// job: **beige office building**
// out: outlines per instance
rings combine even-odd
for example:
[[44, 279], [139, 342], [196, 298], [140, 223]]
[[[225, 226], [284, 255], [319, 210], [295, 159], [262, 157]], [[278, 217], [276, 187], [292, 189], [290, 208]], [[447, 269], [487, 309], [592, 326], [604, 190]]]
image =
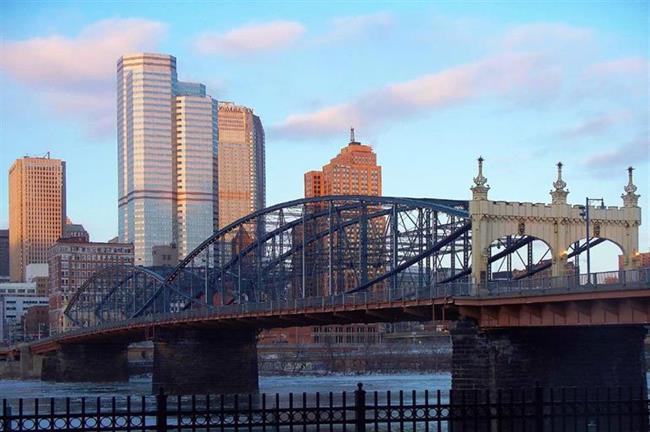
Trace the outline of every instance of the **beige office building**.
[[211, 235], [217, 228], [218, 209], [217, 200], [217, 102], [208, 95], [176, 96], [174, 106], [174, 121], [173, 144], [176, 175], [174, 234], [178, 257], [184, 257]]
[[219, 205], [219, 227], [222, 228], [254, 211], [265, 207], [265, 139], [263, 127], [259, 117], [254, 114], [252, 109], [227, 102], [220, 102], [219, 106], [218, 119], [219, 138], [218, 161]]
[[46, 157], [26, 157], [16, 160], [9, 170], [9, 216], [10, 276], [12, 281], [24, 281], [27, 264], [48, 262], [48, 249], [60, 238], [66, 219], [65, 161]]

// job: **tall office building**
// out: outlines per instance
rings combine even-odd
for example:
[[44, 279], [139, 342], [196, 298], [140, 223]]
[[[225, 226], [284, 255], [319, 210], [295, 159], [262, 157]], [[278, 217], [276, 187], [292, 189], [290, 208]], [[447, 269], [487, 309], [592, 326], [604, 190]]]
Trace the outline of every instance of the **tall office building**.
[[220, 102], [219, 107], [218, 121], [219, 135], [218, 168], [219, 198], [219, 227], [223, 227], [254, 211], [265, 207], [265, 136], [260, 118], [253, 113], [252, 109], [227, 102]]
[[135, 264], [148, 266], [153, 264], [152, 246], [178, 244], [180, 251], [189, 252], [215, 230], [217, 198], [215, 169], [217, 154], [216, 103], [206, 92], [204, 84], [177, 81], [176, 58], [169, 55], [141, 53], [120, 57], [117, 66], [117, 95], [119, 222], [119, 238], [121, 242], [134, 244]]
[[[305, 198], [332, 195], [358, 195], [381, 196], [382, 190], [381, 168], [377, 163], [376, 155], [370, 146], [362, 144], [354, 138], [354, 129], [350, 129], [350, 143], [345, 147], [319, 171], [310, 171], [304, 174]], [[282, 340], [289, 343], [319, 343], [331, 337], [333, 343], [344, 343], [343, 335], [352, 333], [358, 336], [356, 340], [364, 343], [381, 341], [382, 335], [381, 327], [377, 325], [359, 325], [346, 326], [328, 326], [324, 327], [279, 329], [264, 333], [262, 341]], [[328, 290], [329, 285], [324, 267], [327, 264], [308, 256], [323, 256], [317, 249], [326, 249], [329, 241], [339, 241], [335, 235], [320, 242], [315, 242], [306, 248], [304, 267], [301, 254], [295, 254], [293, 268], [297, 269], [294, 286], [300, 287], [305, 280], [304, 292], [309, 296], [329, 295]], [[339, 293], [356, 286], [357, 280], [354, 271], [344, 271], [339, 280], [331, 281]], [[369, 237], [382, 232], [383, 219], [370, 221]], [[358, 242], [359, 235], [353, 226], [346, 231], [347, 242]], [[327, 227], [316, 228], [298, 227], [292, 233], [297, 239], [303, 236], [302, 229], [323, 230]], [[373, 272], [380, 273], [379, 266], [369, 271], [369, 277], [373, 276]], [[305, 275], [301, 274], [304, 268]]]
[[[350, 131], [350, 142], [327, 165], [323, 166], [322, 171], [310, 171], [305, 174], [305, 197], [333, 195], [355, 195], [382, 196], [382, 177], [381, 166], [377, 165], [377, 158], [371, 147], [356, 141], [353, 127]], [[329, 337], [332, 343], [347, 343], [342, 334], [353, 334], [357, 335], [356, 343], [374, 343], [381, 342], [383, 337], [383, 327], [379, 324], [353, 324], [345, 326], [330, 326], [313, 328], [311, 337], [313, 342]], [[354, 288], [358, 282], [353, 272], [345, 272], [342, 279], [344, 287], [338, 287], [339, 292]], [[383, 232], [383, 219], [369, 221], [368, 238]], [[347, 234], [347, 242], [359, 242], [359, 233], [353, 228]], [[368, 270], [370, 279], [381, 272], [378, 266]]]
[[26, 157], [16, 160], [9, 170], [9, 212], [10, 276], [12, 281], [24, 281], [27, 264], [34, 263], [47, 263], [47, 250], [61, 235], [66, 219], [65, 161], [48, 157]]
[[[305, 173], [304, 179], [305, 191], [305, 198], [332, 195], [354, 195], [381, 196], [382, 189], [381, 178], [381, 167], [377, 165], [376, 155], [370, 146], [361, 144], [354, 138], [354, 129], [350, 129], [350, 143], [340, 151], [338, 155], [322, 168], [322, 171], [312, 171]], [[354, 271], [345, 271], [335, 281], [331, 281], [331, 285], [339, 292], [355, 287], [358, 281]], [[306, 277], [314, 279], [309, 284], [314, 291], [313, 295], [327, 295], [326, 291], [330, 284], [325, 284], [324, 281], [307, 273]], [[374, 219], [369, 222], [368, 238], [378, 235], [383, 231], [383, 219]], [[350, 244], [356, 244], [359, 240], [359, 233], [355, 227], [350, 227], [346, 233], [346, 241]], [[307, 262], [305, 268], [312, 268], [318, 275], [318, 266], [323, 265], [318, 262], [313, 263]], [[369, 277], [378, 270], [369, 268]], [[339, 241], [335, 235], [330, 241]], [[372, 240], [368, 247], [372, 245]]]
[[6, 282], [10, 280], [9, 273], [9, 230], [3, 228], [0, 232], [0, 282]]
[[217, 225], [218, 212], [217, 197], [217, 140], [218, 136], [217, 125], [218, 106], [214, 99], [204, 96], [177, 96], [174, 105], [174, 159], [176, 163], [176, 210], [174, 235], [179, 257], [184, 257], [213, 233]]
[[351, 129], [349, 144], [341, 150], [339, 154], [323, 167], [322, 171], [310, 171], [304, 174], [305, 197], [310, 197], [332, 195], [358, 195], [381, 196], [382, 190], [381, 167], [377, 165], [376, 155], [370, 146], [361, 144], [355, 140], [354, 129]]

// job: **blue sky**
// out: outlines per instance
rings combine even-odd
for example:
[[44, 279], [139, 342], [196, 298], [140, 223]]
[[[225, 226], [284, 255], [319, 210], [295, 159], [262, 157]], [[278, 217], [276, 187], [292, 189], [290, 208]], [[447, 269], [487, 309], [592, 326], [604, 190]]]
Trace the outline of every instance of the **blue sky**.
[[[302, 174], [322, 166], [347, 142], [348, 126], [355, 125], [358, 139], [373, 146], [383, 167], [384, 195], [467, 198], [478, 154], [485, 156], [491, 199], [548, 202], [557, 161], [564, 161], [570, 202], [581, 203], [585, 196], [603, 197], [607, 205], [620, 205], [628, 165], [633, 165], [643, 208], [650, 209], [649, 54], [648, 1], [418, 2], [45, 2], [4, 1], [0, 6], [0, 96], [0, 166], [6, 171], [16, 157], [50, 153], [67, 161], [68, 213], [72, 220], [85, 225], [94, 240], [105, 241], [117, 233], [117, 183], [115, 123], [115, 62], [121, 53], [145, 50], [176, 55], [180, 79], [204, 82], [213, 97], [254, 107], [267, 131], [267, 200], [269, 204], [303, 196]], [[7, 226], [7, 175], [0, 176], [0, 226]], [[641, 250], [649, 250], [648, 224], [642, 228]]]

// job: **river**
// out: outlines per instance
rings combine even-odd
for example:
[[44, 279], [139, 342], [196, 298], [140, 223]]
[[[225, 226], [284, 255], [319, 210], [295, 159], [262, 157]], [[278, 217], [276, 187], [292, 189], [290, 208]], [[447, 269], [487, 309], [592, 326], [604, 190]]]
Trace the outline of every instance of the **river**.
[[[260, 392], [269, 394], [274, 393], [302, 393], [354, 391], [360, 381], [368, 391], [425, 390], [449, 390], [451, 383], [451, 374], [446, 372], [421, 374], [359, 375], [299, 376], [260, 376]], [[0, 380], [0, 399], [7, 398], [11, 399], [18, 398], [84, 396], [151, 395], [151, 380], [146, 378], [133, 378], [127, 383], [53, 383], [36, 380]]]
[[[437, 373], [407, 374], [345, 375], [313, 376], [260, 376], [260, 392], [270, 394], [274, 393], [331, 392], [354, 391], [358, 382], [363, 383], [365, 389], [369, 391], [382, 391], [415, 390], [419, 392], [426, 390], [448, 390], [451, 385], [451, 374], [446, 372]], [[151, 395], [151, 379], [145, 378], [133, 378], [127, 383], [53, 383], [36, 380], [0, 380], [0, 399], [7, 398], [11, 399], [18, 398], [84, 396]], [[650, 372], [647, 377], [647, 382], [650, 383]]]

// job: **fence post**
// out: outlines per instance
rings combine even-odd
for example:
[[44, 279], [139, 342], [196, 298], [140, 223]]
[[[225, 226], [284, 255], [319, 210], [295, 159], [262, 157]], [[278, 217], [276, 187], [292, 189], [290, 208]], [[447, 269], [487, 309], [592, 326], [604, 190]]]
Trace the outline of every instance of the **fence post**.
[[355, 393], [355, 432], [365, 432], [366, 428], [366, 392], [363, 388], [363, 384], [358, 382], [358, 387]]
[[2, 422], [4, 431], [11, 432], [12, 428], [11, 419], [10, 421], [11, 412], [11, 408], [8, 404], [7, 400], [3, 398], [3, 420]]
[[544, 393], [543, 389], [537, 381], [534, 389], [535, 423], [535, 430], [538, 432], [544, 432]]
[[167, 432], [167, 396], [164, 391], [164, 390], [161, 386], [157, 395], [156, 396], [156, 432]]

